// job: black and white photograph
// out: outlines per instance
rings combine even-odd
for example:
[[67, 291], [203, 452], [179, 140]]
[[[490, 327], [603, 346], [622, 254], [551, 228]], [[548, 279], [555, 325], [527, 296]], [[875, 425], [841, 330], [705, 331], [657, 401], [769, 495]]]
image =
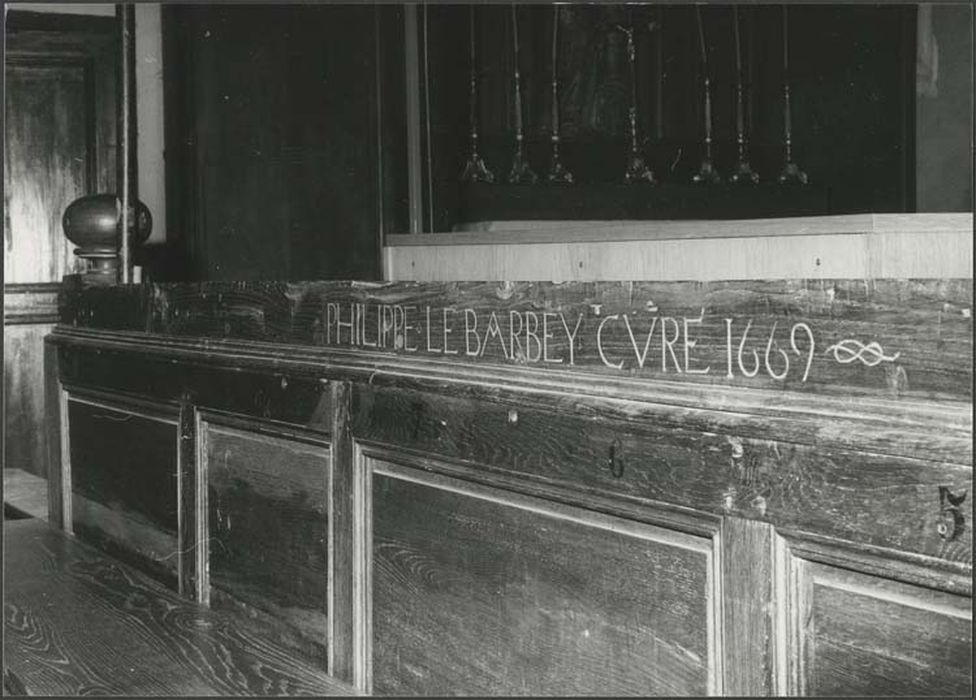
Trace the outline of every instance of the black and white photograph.
[[973, 697], [973, 414], [974, 2], [763, 2], [224, 1], [3, 3], [3, 696], [780, 697]]

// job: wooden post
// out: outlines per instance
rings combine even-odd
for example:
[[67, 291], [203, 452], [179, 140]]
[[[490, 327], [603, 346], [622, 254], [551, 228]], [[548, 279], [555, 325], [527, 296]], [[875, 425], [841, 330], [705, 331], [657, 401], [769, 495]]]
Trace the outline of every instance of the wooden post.
[[135, 91], [135, 7], [130, 4], [117, 4], [116, 9], [118, 32], [119, 65], [118, 69], [117, 138], [118, 142], [117, 159], [117, 189], [121, 206], [119, 221], [119, 233], [120, 237], [118, 281], [122, 284], [132, 283], [132, 255], [128, 233], [130, 226], [130, 208], [134, 213], [137, 200], [137, 170], [135, 145], [136, 137], [136, 119], [133, 107]]

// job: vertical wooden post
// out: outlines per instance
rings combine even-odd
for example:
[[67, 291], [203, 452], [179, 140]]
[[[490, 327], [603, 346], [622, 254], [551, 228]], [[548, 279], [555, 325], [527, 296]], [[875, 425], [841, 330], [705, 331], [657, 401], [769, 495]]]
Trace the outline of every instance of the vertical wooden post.
[[355, 528], [353, 447], [349, 423], [351, 403], [351, 385], [345, 382], [333, 382], [331, 386], [332, 415], [331, 442], [332, 499], [331, 503], [332, 531], [332, 557], [330, 614], [332, 629], [330, 648], [329, 671], [334, 677], [351, 684], [356, 683], [356, 617], [354, 600], [355, 592], [354, 534]]
[[723, 693], [736, 696], [754, 696], [775, 694], [774, 619], [773, 572], [773, 527], [766, 523], [731, 516], [723, 518], [721, 532], [724, 623], [723, 656]]
[[52, 526], [71, 532], [70, 516], [70, 471], [67, 426], [67, 414], [64, 410], [64, 399], [59, 376], [59, 350], [56, 344], [49, 339], [45, 339], [44, 351], [45, 412], [46, 416], [47, 442], [46, 470], [48, 502], [48, 521]]
[[202, 568], [200, 554], [196, 549], [207, 537], [206, 529], [208, 525], [200, 516], [197, 497], [199, 466], [197, 456], [196, 434], [197, 420], [195, 408], [189, 395], [184, 395], [180, 402], [177, 451], [179, 494], [178, 545], [180, 553], [178, 564], [178, 589], [180, 594], [202, 603], [207, 598], [203, 587]]
[[120, 238], [118, 280], [122, 284], [132, 283], [132, 256], [128, 232], [131, 224], [130, 211], [134, 212], [137, 199], [137, 172], [135, 142], [136, 138], [136, 121], [133, 106], [135, 94], [135, 7], [130, 4], [118, 4], [115, 9], [118, 28], [118, 53], [119, 57], [117, 101], [117, 189], [121, 206], [119, 221], [119, 234]]

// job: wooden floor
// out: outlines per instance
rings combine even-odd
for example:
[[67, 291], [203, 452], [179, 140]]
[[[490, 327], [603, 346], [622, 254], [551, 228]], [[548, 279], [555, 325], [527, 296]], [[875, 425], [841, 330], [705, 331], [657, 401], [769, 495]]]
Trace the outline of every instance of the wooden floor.
[[34, 695], [173, 695], [351, 695], [353, 690], [249, 628], [247, 621], [222, 611], [212, 611], [193, 604], [153, 580], [38, 519], [4, 521], [4, 694], [20, 693]]
[[4, 468], [3, 473], [3, 499], [5, 508], [13, 511], [18, 517], [27, 516], [46, 520], [48, 516], [47, 487], [47, 480], [21, 469], [11, 468]]

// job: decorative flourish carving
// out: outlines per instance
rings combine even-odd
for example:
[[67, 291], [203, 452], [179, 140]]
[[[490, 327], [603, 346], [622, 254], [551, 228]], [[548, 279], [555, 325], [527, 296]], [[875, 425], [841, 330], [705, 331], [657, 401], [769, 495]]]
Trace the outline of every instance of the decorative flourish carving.
[[876, 366], [882, 362], [892, 362], [898, 359], [901, 353], [897, 352], [892, 356], [885, 355], [882, 346], [874, 340], [866, 345], [854, 339], [846, 339], [827, 348], [825, 354], [833, 352], [834, 359], [841, 364], [849, 364], [859, 359], [865, 366], [872, 367]]

